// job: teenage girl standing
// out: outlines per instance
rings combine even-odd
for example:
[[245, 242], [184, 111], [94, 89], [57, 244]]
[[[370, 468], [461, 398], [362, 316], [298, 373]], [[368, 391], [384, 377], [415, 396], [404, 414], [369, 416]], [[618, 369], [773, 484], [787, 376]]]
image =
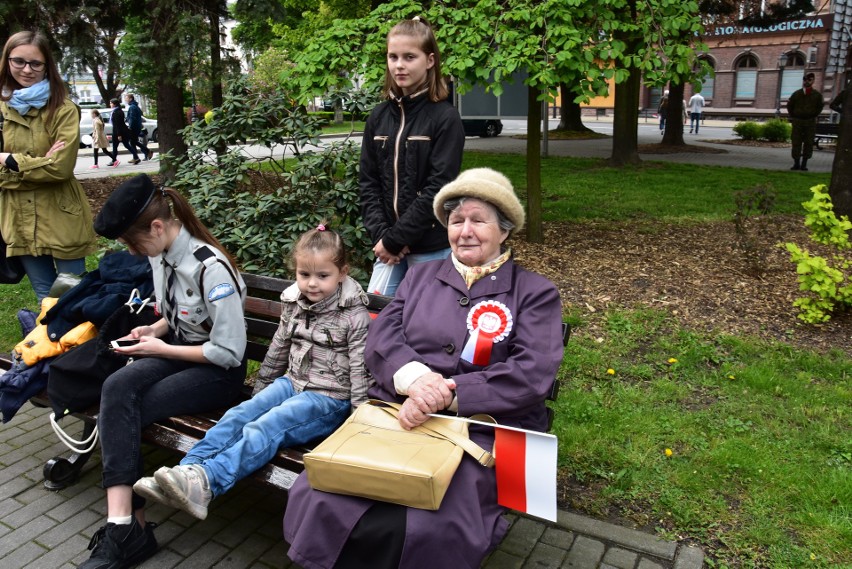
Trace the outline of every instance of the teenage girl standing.
[[432, 28], [423, 18], [401, 21], [387, 35], [387, 63], [383, 93], [388, 99], [372, 111], [366, 122], [360, 161], [360, 184], [362, 216], [373, 243], [376, 260], [367, 292], [393, 295], [409, 266], [430, 260], [446, 258], [450, 252], [446, 232], [434, 216], [432, 205], [435, 194], [445, 185], [456, 178], [460, 171], [464, 144], [464, 131], [459, 114], [448, 99], [449, 92], [440, 68], [440, 53]]
[[39, 32], [23, 31], [10, 36], [3, 49], [0, 64], [0, 112], [3, 116], [4, 147], [0, 151], [0, 231], [7, 245], [6, 256], [20, 258], [39, 302], [47, 295], [59, 272], [82, 274], [85, 270], [85, 257], [97, 249], [90, 208], [85, 192], [73, 173], [78, 155], [80, 110], [70, 99], [46, 35]]

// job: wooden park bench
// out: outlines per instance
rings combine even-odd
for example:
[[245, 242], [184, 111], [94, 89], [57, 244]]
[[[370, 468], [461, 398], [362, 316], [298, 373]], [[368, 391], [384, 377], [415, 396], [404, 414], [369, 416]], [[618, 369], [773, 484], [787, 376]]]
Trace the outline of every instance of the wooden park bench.
[[[248, 334], [246, 357], [249, 361], [260, 362], [264, 359], [268, 345], [277, 329], [281, 312], [280, 293], [294, 281], [242, 273], [248, 292], [245, 309], [245, 318]], [[221, 417], [228, 409], [221, 409], [209, 413], [176, 416], [150, 425], [142, 431], [143, 441], [184, 456]], [[302, 457], [308, 448], [287, 448], [279, 450], [275, 457], [249, 478], [271, 487], [288, 491], [304, 468]], [[50, 459], [44, 466], [45, 487], [52, 490], [59, 490], [74, 483], [83, 467], [94, 451], [85, 454], [74, 453], [67, 457], [60, 456]], [[92, 433], [97, 421], [98, 405], [72, 415], [84, 423], [82, 438], [86, 438]], [[369, 294], [368, 310], [375, 315], [393, 299], [385, 296]], [[29, 400], [35, 405], [50, 408], [50, 403], [45, 391]], [[570, 333], [570, 327], [566, 322], [563, 326], [563, 342], [567, 343]], [[558, 383], [554, 381], [554, 388], [548, 399], [555, 400], [558, 392]], [[251, 386], [245, 386], [241, 397], [246, 400], [251, 394]], [[0, 360], [0, 369], [8, 369], [11, 364], [10, 360]]]

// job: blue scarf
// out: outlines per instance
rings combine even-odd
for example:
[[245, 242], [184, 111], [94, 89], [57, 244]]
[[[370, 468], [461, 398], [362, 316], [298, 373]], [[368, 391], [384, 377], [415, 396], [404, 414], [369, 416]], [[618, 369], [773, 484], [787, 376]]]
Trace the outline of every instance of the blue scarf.
[[14, 90], [8, 104], [23, 116], [32, 108], [41, 109], [47, 104], [50, 94], [50, 87], [48, 79], [44, 79], [38, 83], [22, 89]]

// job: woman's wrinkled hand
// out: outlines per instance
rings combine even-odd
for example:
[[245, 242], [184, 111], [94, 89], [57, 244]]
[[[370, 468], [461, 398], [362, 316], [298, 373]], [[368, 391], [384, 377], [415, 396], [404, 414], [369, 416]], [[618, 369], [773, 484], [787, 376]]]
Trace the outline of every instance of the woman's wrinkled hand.
[[455, 382], [437, 373], [429, 372], [416, 380], [408, 389], [408, 397], [403, 404], [400, 411], [399, 420], [404, 429], [410, 429], [420, 425], [428, 419], [428, 415], [446, 409], [452, 403], [454, 396]]

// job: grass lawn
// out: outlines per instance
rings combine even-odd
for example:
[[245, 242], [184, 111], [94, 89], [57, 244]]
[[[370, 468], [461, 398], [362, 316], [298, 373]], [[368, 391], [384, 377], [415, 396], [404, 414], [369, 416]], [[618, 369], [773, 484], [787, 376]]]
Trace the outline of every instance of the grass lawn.
[[[561, 383], [553, 432], [559, 437], [561, 502], [593, 515], [629, 520], [668, 539], [686, 540], [702, 544], [710, 567], [848, 567], [852, 558], [852, 405], [852, 359], [844, 352], [819, 353], [746, 337], [718, 336], [685, 328], [668, 312], [631, 308], [565, 315], [575, 328], [558, 378]], [[762, 184], [775, 192], [775, 214], [804, 214], [800, 204], [810, 198], [810, 186], [829, 182], [829, 174], [708, 167], [652, 162], [626, 169], [609, 169], [601, 159], [546, 158], [542, 165], [544, 221], [611, 220], [658, 220], [660, 224], [691, 224], [732, 218], [734, 193]], [[0, 347], [7, 351], [21, 338], [14, 313], [22, 306], [35, 307], [26, 279], [21, 285], [0, 287]], [[463, 167], [490, 166], [507, 174], [523, 196], [526, 185], [524, 157], [467, 152]]]
[[[822, 354], [743, 337], [718, 337], [685, 329], [669, 313], [644, 310], [611, 310], [600, 314], [567, 314], [575, 329], [559, 377], [561, 384], [554, 429], [560, 441], [561, 502], [594, 515], [627, 519], [666, 538], [692, 540], [704, 546], [709, 567], [847, 567], [852, 553], [852, 426], [850, 421], [852, 360], [845, 352]], [[775, 193], [774, 213], [804, 215], [801, 203], [811, 198], [810, 186], [829, 182], [829, 175], [685, 165], [648, 161], [634, 168], [613, 169], [600, 159], [544, 158], [541, 175], [544, 221], [608, 220], [613, 221], [648, 220], [689, 225], [706, 221], [731, 220], [736, 192], [762, 185]], [[463, 168], [488, 166], [505, 173], [523, 196], [526, 188], [525, 162], [521, 156], [466, 153]], [[591, 336], [591, 320], [607, 334]]]

